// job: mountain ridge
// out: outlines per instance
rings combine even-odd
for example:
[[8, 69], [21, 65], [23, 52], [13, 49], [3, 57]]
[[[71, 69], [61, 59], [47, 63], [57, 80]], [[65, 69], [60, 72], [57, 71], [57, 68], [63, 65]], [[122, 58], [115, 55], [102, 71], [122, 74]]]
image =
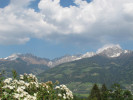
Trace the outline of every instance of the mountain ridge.
[[65, 63], [78, 60], [85, 58], [89, 58], [94, 56], [97, 55], [105, 56], [111, 58], [119, 57], [121, 54], [133, 52], [128, 50], [124, 50], [119, 46], [121, 45], [116, 44], [118, 45], [107, 45], [99, 49], [95, 52], [88, 52], [84, 54], [74, 55], [67, 55], [57, 58], [56, 58], [52, 60], [45, 58], [38, 57], [31, 54], [19, 54], [21, 53], [16, 54], [12, 54], [12, 55], [5, 58], [0, 58], [1, 61], [4, 61], [9, 60], [7, 61], [11, 60], [9, 61], [16, 60], [18, 58], [19, 58], [31, 64], [45, 65], [51, 68], [61, 64], [64, 63]]

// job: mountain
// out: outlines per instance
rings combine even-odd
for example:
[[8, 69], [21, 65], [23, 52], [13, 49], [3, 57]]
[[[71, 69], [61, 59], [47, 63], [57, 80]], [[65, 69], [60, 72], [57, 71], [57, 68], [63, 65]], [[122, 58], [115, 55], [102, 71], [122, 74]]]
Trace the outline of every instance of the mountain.
[[80, 55], [82, 54], [76, 55], [74, 55], [70, 56], [72, 55], [68, 55], [58, 58], [57, 58], [53, 60], [51, 60], [50, 64], [52, 64], [48, 66], [54, 67], [63, 63], [74, 61], [79, 60], [85, 58], [91, 57], [95, 54], [92, 52], [87, 52], [86, 54]]
[[94, 53], [90, 52], [91, 53], [87, 52], [86, 54], [80, 55], [82, 54], [78, 55], [72, 55], [74, 56], [69, 55], [66, 55], [62, 57], [56, 58], [52, 60], [50, 60], [46, 58], [42, 58], [35, 56], [31, 54], [12, 54], [12, 55], [5, 58], [0, 58], [0, 61], [14, 61], [18, 59], [20, 59], [30, 64], [44, 65], [50, 67], [50, 68], [54, 67], [63, 63], [69, 62], [77, 60], [84, 58], [90, 57], [93, 56]]
[[99, 49], [98, 49], [96, 53], [94, 52], [88, 52], [84, 54], [76, 55], [71, 55], [73, 56], [69, 55], [68, 55], [58, 58], [55, 59], [50, 61], [48, 65], [50, 67], [54, 67], [63, 63], [65, 63], [73, 61], [80, 60], [84, 58], [89, 58], [94, 56], [97, 55], [105, 56], [111, 58], [119, 57], [121, 55], [126, 53], [130, 53], [132, 51], [126, 50], [122, 50], [122, 48], [118, 45], [108, 45], [103, 47]]
[[96, 53], [99, 55], [105, 56], [108, 57], [113, 57], [111, 58], [115, 57], [118, 57], [122, 54], [126, 53], [130, 53], [130, 51], [128, 50], [124, 50], [118, 45], [106, 45], [108, 46], [104, 46], [103, 48], [98, 49]]
[[1, 61], [14, 61], [18, 59], [20, 59], [30, 64], [38, 64], [47, 65], [50, 60], [45, 58], [41, 58], [33, 55], [31, 54], [26, 53], [28, 54], [21, 54], [17, 53], [19, 54], [12, 54], [12, 55], [5, 58], [0, 58]]
[[74, 93], [86, 94], [89, 93], [89, 92], [91, 88], [94, 83], [98, 83], [100, 85], [104, 83], [109, 87], [113, 84], [115, 83], [119, 83], [124, 87], [122, 88], [127, 88], [131, 90], [133, 90], [132, 81], [133, 83], [133, 51], [125, 50], [124, 50], [118, 45], [109, 45], [111, 46], [106, 46], [100, 49], [95, 53], [92, 53], [92, 55], [88, 57], [82, 58], [81, 57], [84, 55], [79, 55], [81, 56], [77, 57], [82, 59], [74, 60], [74, 61], [61, 64], [38, 75], [42, 81], [46, 81], [50, 80], [53, 81], [60, 80], [58, 81], [62, 84], [66, 84]]
[[28, 73], [32, 73], [36, 75], [50, 68], [47, 66], [47, 64], [49, 60], [47, 59], [40, 58], [35, 56], [31, 54], [12, 54], [12, 55], [5, 58], [1, 58], [0, 61], [0, 71], [3, 71], [4, 70], [6, 75], [4, 76], [9, 76], [11, 75], [11, 71], [14, 70], [16, 70], [18, 74]]
[[46, 58], [42, 58], [35, 56], [31, 54], [13, 54], [10, 56], [4, 58], [0, 58], [0, 70], [7, 70], [5, 71], [10, 70], [7, 72], [11, 72], [12, 69], [15, 69], [19, 74], [19, 72], [22, 73], [26, 72], [27, 73], [31, 73], [31, 72], [35, 74], [38, 74], [50, 68], [52, 68], [64, 63], [66, 63], [74, 61], [79, 61], [85, 58], [91, 58], [95, 56], [104, 56], [110, 58], [115, 58], [125, 54], [129, 54], [132, 52], [128, 50], [122, 50], [122, 48], [118, 45], [107, 45], [109, 46], [105, 46], [102, 48], [98, 49], [96, 53], [94, 52], [88, 52], [84, 54], [72, 55], [66, 55], [62, 57], [56, 58], [52, 60], [50, 60]]
[[12, 54], [12, 55], [5, 58], [0, 58], [0, 61], [13, 61], [19, 58], [20, 59], [30, 64], [44, 65], [49, 67], [52, 68], [58, 65], [69, 62], [83, 59], [84, 58], [88, 58], [92, 57], [96, 55], [100, 55], [104, 56], [109, 57], [111, 58], [120, 56], [122, 54], [126, 53], [130, 53], [130, 51], [128, 50], [122, 50], [122, 48], [118, 45], [107, 45], [109, 46], [105, 46], [102, 48], [98, 49], [96, 53], [94, 52], [88, 52], [84, 54], [72, 55], [66, 55], [62, 57], [56, 58], [52, 60], [50, 60], [46, 58], [42, 58], [35, 56], [31, 54]]

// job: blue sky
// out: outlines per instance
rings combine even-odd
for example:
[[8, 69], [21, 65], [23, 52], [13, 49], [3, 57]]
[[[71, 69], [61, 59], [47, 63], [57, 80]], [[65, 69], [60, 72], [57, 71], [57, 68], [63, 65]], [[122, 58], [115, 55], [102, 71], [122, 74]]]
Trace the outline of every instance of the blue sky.
[[47, 58], [53, 59], [53, 58], [62, 56], [68, 54], [72, 55], [82, 53], [93, 51], [95, 52], [98, 48], [108, 44], [118, 44], [124, 49], [133, 50], [133, 45], [132, 47], [133, 39], [133, 1], [129, 0], [109, 0], [111, 1], [105, 0], [100, 1], [98, 0], [58, 0], [4, 0], [0, 0], [0, 58], [8, 56], [14, 53], [31, 53], [37, 56]]

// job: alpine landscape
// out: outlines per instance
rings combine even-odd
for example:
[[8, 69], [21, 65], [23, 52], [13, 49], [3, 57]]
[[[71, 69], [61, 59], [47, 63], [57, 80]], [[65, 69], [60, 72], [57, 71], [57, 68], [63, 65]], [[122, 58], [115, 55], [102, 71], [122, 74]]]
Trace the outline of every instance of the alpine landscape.
[[133, 0], [0, 0], [0, 100], [133, 100]]
[[8, 57], [0, 59], [0, 70], [4, 70], [5, 71], [5, 75], [10, 76], [11, 76], [11, 70], [15, 70], [20, 74], [28, 73], [32, 73], [36, 75], [41, 81], [45, 82], [50, 80], [54, 82], [57, 80], [62, 84], [66, 85], [75, 93], [84, 95], [89, 93], [94, 83], [96, 83], [100, 85], [105, 84], [109, 87], [115, 83], [118, 83], [122, 85], [122, 87], [128, 89], [133, 90], [133, 84], [132, 86], [133, 76], [133, 51], [129, 50], [124, 50], [118, 45], [109, 45], [102, 48], [98, 49], [96, 53], [94, 52], [88, 52], [84, 54], [73, 55], [69, 55], [58, 58], [51, 60], [44, 58], [37, 57], [31, 54], [14, 54]]

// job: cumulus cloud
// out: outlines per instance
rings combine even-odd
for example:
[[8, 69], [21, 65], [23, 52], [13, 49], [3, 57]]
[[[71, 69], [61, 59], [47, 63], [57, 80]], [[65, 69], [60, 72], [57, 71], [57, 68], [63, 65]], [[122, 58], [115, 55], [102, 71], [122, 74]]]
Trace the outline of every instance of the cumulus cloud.
[[39, 12], [35, 12], [35, 10], [27, 6], [34, 0], [18, 0], [11, 0], [10, 4], [4, 8], [0, 8], [0, 44], [21, 44], [25, 43], [31, 39], [29, 38], [38, 38], [61, 43], [65, 42], [69, 43], [80, 44], [88, 43], [89, 44], [103, 44], [107, 43], [120, 42], [124, 40], [133, 40], [133, 6], [133, 1], [129, 0], [93, 0], [92, 2], [88, 3], [87, 1], [83, 0], [75, 0], [74, 3], [78, 6], [62, 7], [60, 4], [60, 0], [41, 0], [38, 5], [38, 7], [40, 11]]

